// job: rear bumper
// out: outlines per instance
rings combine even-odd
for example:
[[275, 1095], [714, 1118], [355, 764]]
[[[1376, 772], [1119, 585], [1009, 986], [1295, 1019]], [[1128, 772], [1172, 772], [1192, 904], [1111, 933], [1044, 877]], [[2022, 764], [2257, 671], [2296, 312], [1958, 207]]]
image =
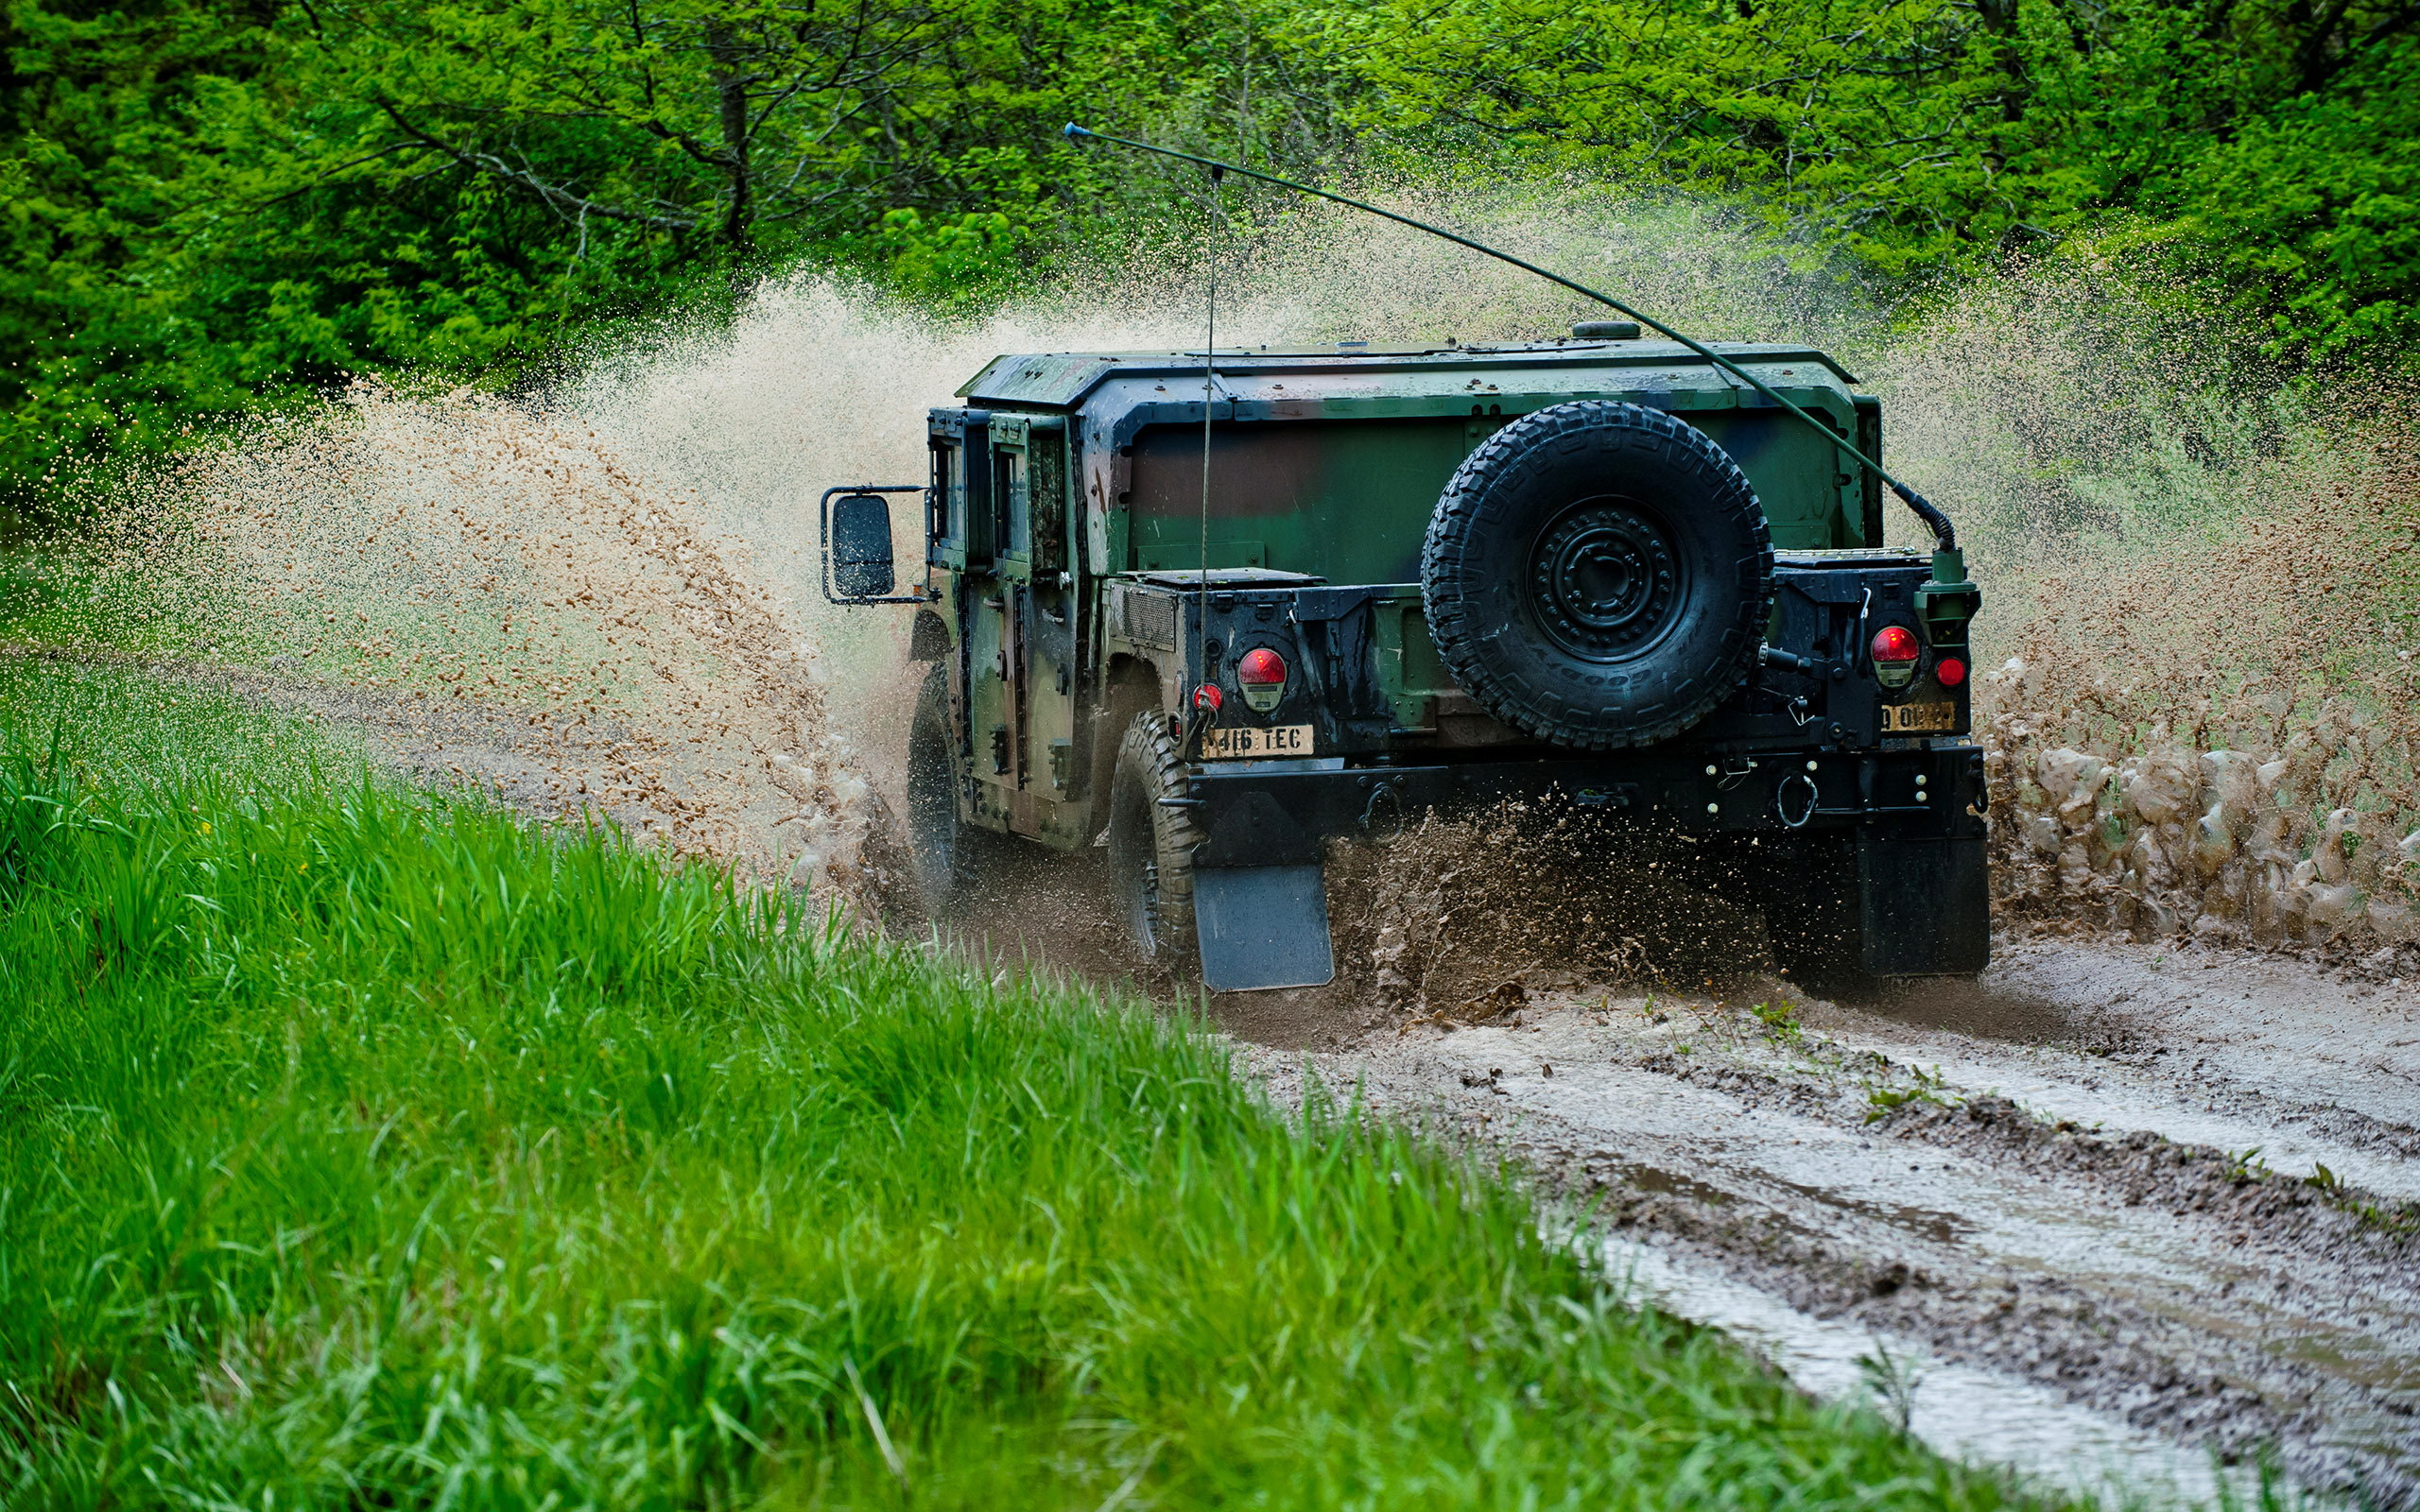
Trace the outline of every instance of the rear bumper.
[[1247, 867], [1316, 862], [1328, 837], [1385, 840], [1431, 813], [1449, 817], [1513, 800], [1540, 809], [1566, 807], [1618, 826], [1680, 834], [1790, 835], [1846, 831], [1876, 839], [1982, 839], [1985, 830], [1983, 752], [1972, 744], [1945, 742], [1928, 747], [1851, 752], [1805, 751], [1728, 757], [1704, 753], [1644, 753], [1607, 758], [1380, 766], [1313, 772], [1243, 764], [1209, 764], [1193, 768], [1188, 794], [1207, 838], [1195, 856], [1199, 867]]

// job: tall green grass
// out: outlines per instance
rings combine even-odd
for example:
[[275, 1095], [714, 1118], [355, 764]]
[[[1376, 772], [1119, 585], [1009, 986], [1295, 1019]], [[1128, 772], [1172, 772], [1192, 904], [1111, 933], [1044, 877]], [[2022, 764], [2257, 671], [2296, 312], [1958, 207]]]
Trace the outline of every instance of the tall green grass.
[[1134, 1007], [952, 964], [904, 943], [861, 939], [700, 866], [671, 870], [606, 832], [542, 832], [473, 799], [403, 792], [313, 749], [310, 734], [134, 675], [0, 662], [0, 1502], [20, 1506], [568, 1508], [724, 1506], [1992, 1507], [2017, 1500], [1999, 1481], [1938, 1460], [1865, 1413], [1811, 1404], [1714, 1335], [1630, 1309], [1565, 1247], [1542, 1243], [1532, 1202], [1506, 1180], [1411, 1134], [1323, 1107], [1289, 1122], [1258, 1103], [1212, 1040]]

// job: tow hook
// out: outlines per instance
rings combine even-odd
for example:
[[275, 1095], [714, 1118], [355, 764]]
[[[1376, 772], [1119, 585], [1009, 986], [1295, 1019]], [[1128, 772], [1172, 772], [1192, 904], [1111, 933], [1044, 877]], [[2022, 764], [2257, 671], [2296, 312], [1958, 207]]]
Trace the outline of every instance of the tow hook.
[[1374, 842], [1384, 844], [1401, 837], [1408, 820], [1394, 782], [1387, 781], [1377, 783], [1372, 791], [1359, 818], [1360, 827]]
[[[1805, 773], [1793, 773], [1784, 779], [1777, 786], [1774, 799], [1775, 815], [1784, 827], [1792, 830], [1804, 828], [1816, 812], [1819, 796], [1817, 785], [1812, 777]], [[1794, 787], [1804, 789], [1804, 800], [1794, 817], [1790, 811], [1790, 796]]]

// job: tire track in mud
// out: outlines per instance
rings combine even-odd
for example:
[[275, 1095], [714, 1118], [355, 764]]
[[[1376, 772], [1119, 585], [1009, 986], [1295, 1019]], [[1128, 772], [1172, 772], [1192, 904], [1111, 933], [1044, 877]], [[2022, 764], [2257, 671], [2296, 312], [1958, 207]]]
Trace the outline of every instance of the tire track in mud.
[[[1426, 1015], [1353, 1033], [1334, 1048], [1288, 1054], [1276, 1022], [1264, 1015], [1244, 1057], [1282, 1102], [1301, 1096], [1305, 1074], [1499, 1148], [1534, 1175], [1544, 1194], [1588, 1207], [1607, 1232], [1686, 1271], [1745, 1284], [1793, 1312], [2045, 1387], [2140, 1429], [2241, 1462], [2269, 1451], [2298, 1485], [2390, 1507], [2420, 1506], [2420, 993], [2406, 980], [2368, 980], [2248, 953], [2051, 937], [2004, 938], [1997, 966], [1973, 988], [1845, 1005], [1811, 998], [1772, 978], [1732, 977], [1714, 994], [1666, 995], [1612, 986], [1541, 992], [1482, 1024]], [[1333, 1017], [1306, 1011], [1291, 1024], [1295, 1045], [1332, 1032]]]
[[[1740, 1288], [1786, 1312], [1939, 1359], [2022, 1382], [2167, 1439], [2244, 1460], [2270, 1449], [2299, 1484], [2420, 1508], [2420, 985], [2376, 965], [2346, 970], [2229, 948], [2139, 944], [2082, 934], [2005, 934], [1980, 983], [1920, 988], [1867, 1004], [1829, 1003], [1749, 969], [1757, 923], [1654, 868], [1624, 881], [1582, 859], [1504, 871], [1503, 834], [1453, 829], [1340, 861], [1336, 902], [1341, 979], [1329, 990], [1214, 998], [1211, 1010], [1281, 1101], [1301, 1094], [1303, 1072], [1514, 1156], [1550, 1198], [1592, 1205], [1608, 1235], [1691, 1281]], [[237, 677], [236, 691], [360, 731], [374, 757], [425, 782], [468, 781], [543, 818], [569, 816], [563, 773], [622, 737], [601, 723], [576, 752], [514, 713], [457, 706], [433, 724], [423, 701]], [[1080, 865], [1001, 878], [997, 895], [950, 932], [969, 947], [1116, 987], [1137, 986], [1091, 870]]]

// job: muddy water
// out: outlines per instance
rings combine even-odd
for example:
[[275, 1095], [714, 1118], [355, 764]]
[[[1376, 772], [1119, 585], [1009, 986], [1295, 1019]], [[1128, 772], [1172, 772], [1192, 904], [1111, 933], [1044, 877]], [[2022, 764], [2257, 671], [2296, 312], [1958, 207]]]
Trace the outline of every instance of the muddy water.
[[[1282, 1098], [1307, 1074], [1459, 1126], [1518, 1156], [1554, 1188], [1597, 1203], [1616, 1254], [1676, 1310], [1763, 1340], [1812, 1387], [1837, 1392], [1872, 1344], [1934, 1361], [1933, 1400], [1917, 1395], [1919, 1427], [1948, 1446], [2013, 1420], [2036, 1436], [2000, 1451], [2034, 1472], [2068, 1458], [2128, 1486], [2204, 1494], [2209, 1453], [2244, 1465], [2271, 1451], [2299, 1485], [2397, 1507], [2420, 1503], [2420, 994], [2408, 980], [2369, 980], [2232, 950], [2004, 936], [1995, 969], [1966, 992], [1844, 1005], [1808, 999], [1779, 981], [1740, 973], [1713, 994], [1604, 987], [1531, 993], [1520, 1007], [1475, 1026], [1426, 1016], [1349, 1034], [1305, 1057], [1251, 1053]], [[1261, 1022], [1260, 1038], [1317, 1044], [1328, 1028], [1307, 1012], [1288, 1026]], [[2327, 1044], [2355, 1055], [2332, 1075], [2313, 1064]]]
[[[1640, 1297], [1668, 1313], [1720, 1329], [1761, 1352], [1803, 1389], [1825, 1399], [1864, 1402], [1896, 1420], [1903, 1405], [1907, 1429], [1943, 1453], [1973, 1463], [2004, 1466], [2031, 1485], [2078, 1496], [2150, 1507], [2209, 1506], [2231, 1495], [2240, 1504], [2256, 1504], [2262, 1479], [2253, 1467], [2223, 1467], [2210, 1456], [2130, 1426], [2118, 1416], [2076, 1405], [2055, 1390], [2009, 1374], [1957, 1363], [1905, 1341], [1889, 1341], [1850, 1324], [1827, 1321], [1789, 1306], [1771, 1294], [1645, 1243], [1612, 1238], [1602, 1243], [1602, 1263]], [[1893, 1377], [1905, 1393], [1899, 1404], [1889, 1400]]]

